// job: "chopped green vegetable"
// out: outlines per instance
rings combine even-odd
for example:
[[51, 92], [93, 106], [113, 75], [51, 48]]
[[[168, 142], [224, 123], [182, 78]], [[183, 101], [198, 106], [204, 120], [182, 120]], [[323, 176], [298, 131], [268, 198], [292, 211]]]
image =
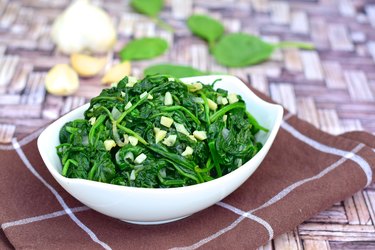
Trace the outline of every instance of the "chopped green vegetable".
[[206, 40], [207, 40], [210, 45], [210, 47], [213, 47], [216, 40], [220, 38], [223, 35], [224, 31], [224, 26], [218, 21], [208, 16], [204, 15], [191, 15], [187, 21], [187, 24], [192, 33]]
[[142, 38], [140, 39], [133, 40], [126, 44], [119, 53], [119, 55], [122, 61], [131, 60], [137, 60], [148, 59], [156, 57], [162, 55], [168, 48], [168, 42], [161, 38]]
[[[265, 130], [246, 109], [246, 105], [240, 96], [235, 95], [237, 99], [234, 103], [226, 105], [220, 103], [214, 106], [214, 101], [230, 96], [226, 90], [220, 89], [214, 90], [213, 85], [195, 84], [195, 89], [177, 79], [161, 75], [148, 76], [134, 84], [129, 85], [127, 76], [114, 87], [102, 91], [100, 95], [92, 99], [89, 107], [84, 114], [84, 119], [79, 119], [66, 123], [59, 132], [60, 144], [56, 150], [62, 164], [62, 175], [71, 178], [80, 178], [126, 186], [150, 188], [180, 187], [210, 181], [233, 171], [251, 159], [261, 149], [262, 144], [256, 141], [255, 134], [260, 130]], [[165, 103], [165, 95], [170, 95], [172, 102]], [[128, 108], [128, 102], [133, 104]], [[150, 94], [154, 98], [147, 98]]]
[[158, 65], [153, 65], [149, 67], [144, 70], [144, 75], [150, 75], [159, 74], [168, 75], [179, 78], [197, 76], [207, 75], [208, 73], [204, 72], [189, 66], [180, 65], [164, 64], [156, 64]]

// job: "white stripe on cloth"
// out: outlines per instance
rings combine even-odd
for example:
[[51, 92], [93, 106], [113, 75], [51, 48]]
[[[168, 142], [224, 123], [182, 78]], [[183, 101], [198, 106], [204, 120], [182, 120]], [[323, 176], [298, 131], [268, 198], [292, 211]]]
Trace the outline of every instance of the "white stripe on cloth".
[[[332, 164], [316, 175], [308, 178], [303, 179], [297, 182], [292, 184], [284, 189], [269, 200], [257, 208], [248, 211], [243, 214], [229, 225], [228, 226], [205, 238], [189, 246], [183, 247], [175, 247], [170, 249], [177, 250], [191, 250], [196, 249], [209, 242], [219, 237], [223, 234], [231, 230], [237, 226], [240, 222], [246, 218], [253, 219], [245, 216], [254, 212], [269, 206], [275, 203], [286, 196], [295, 189], [308, 182], [322, 178], [324, 176], [338, 167], [346, 161], [355, 157], [360, 157], [355, 154], [366, 145], [362, 144], [359, 144], [351, 151], [343, 151], [345, 152], [340, 159]], [[305, 138], [313, 140], [296, 131]], [[269, 223], [257, 216], [260, 219], [268, 224]], [[361, 158], [367, 165], [369, 164]], [[329, 147], [328, 146], [321, 144], [325, 147]], [[220, 206], [220, 203], [216, 204]], [[361, 163], [363, 161], [358, 161]], [[259, 221], [255, 220], [256, 221], [259, 223]], [[354, 162], [358, 163], [357, 161]]]
[[[23, 146], [27, 144], [39, 136], [44, 129], [46, 127], [43, 127], [26, 136], [17, 143], [21, 146]], [[13, 145], [0, 145], [0, 150], [4, 150], [2, 151], [9, 150], [14, 150], [14, 149]]]
[[299, 181], [292, 184], [284, 189], [265, 203], [257, 208], [255, 208], [255, 209], [248, 211], [252, 213], [264, 208], [265, 208], [275, 203], [283, 198], [295, 189], [300, 186], [308, 182], [319, 179], [338, 167], [339, 166], [347, 160], [351, 158], [351, 156], [354, 156], [354, 153], [358, 152], [360, 149], [364, 147], [364, 145], [363, 144], [359, 144], [351, 151], [353, 152], [348, 152], [348, 154], [344, 156], [337, 161], [326, 168], [318, 174], [309, 178], [303, 179]]
[[283, 121], [286, 121], [292, 117], [294, 115], [292, 113], [288, 113], [283, 117]]
[[281, 125], [282, 128], [288, 132], [293, 136], [303, 142], [317, 150], [322, 152], [331, 154], [347, 158], [349, 157], [351, 160], [358, 164], [358, 166], [362, 169], [366, 176], [367, 181], [366, 182], [366, 186], [370, 185], [372, 181], [372, 174], [373, 176], [372, 170], [369, 164], [361, 157], [348, 151], [343, 150], [323, 144], [304, 135], [286, 122], [283, 122]]
[[262, 225], [268, 232], [269, 236], [269, 240], [271, 240], [272, 239], [274, 235], [274, 231], [270, 224], [266, 221], [259, 217], [252, 214], [252, 212], [246, 212], [231, 205], [223, 202], [219, 202], [215, 204], [229, 210], [235, 213], [244, 217], [246, 217], [255, 221]]
[[1, 227], [3, 230], [7, 228], [15, 226], [28, 224], [30, 223], [44, 220], [59, 217], [65, 215], [69, 212], [73, 213], [85, 211], [91, 209], [86, 206], [83, 206], [79, 207], [72, 208], [68, 211], [64, 210], [57, 211], [52, 213], [27, 218], [5, 223], [2, 224]]
[[92, 240], [100, 245], [105, 249], [111, 249], [111, 247], [99, 239], [98, 238], [92, 230], [91, 230], [79, 220], [67, 205], [63, 199], [55, 189], [48, 183], [39, 174], [31, 164], [21, 148], [19, 144], [16, 139], [13, 139], [12, 142], [13, 146], [20, 158], [31, 173], [45, 185], [54, 195], [60, 204], [71, 219], [83, 230], [89, 235]]
[[239, 217], [228, 226], [205, 238], [197, 242], [192, 245], [184, 247], [176, 247], [169, 249], [172, 250], [189, 250], [196, 249], [200, 247], [217, 238], [223, 234], [231, 230], [237, 226], [240, 222], [246, 218], [248, 218], [243, 215], [242, 215]]

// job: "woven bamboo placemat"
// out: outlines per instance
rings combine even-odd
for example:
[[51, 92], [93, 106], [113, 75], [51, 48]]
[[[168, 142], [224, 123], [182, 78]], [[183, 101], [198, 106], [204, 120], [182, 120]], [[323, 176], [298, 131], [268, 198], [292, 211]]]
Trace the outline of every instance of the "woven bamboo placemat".
[[[118, 61], [117, 52], [125, 42], [134, 37], [159, 36], [168, 40], [172, 46], [167, 54], [151, 61], [133, 63], [132, 74], [140, 77], [145, 66], [159, 62], [169, 62], [191, 65], [205, 71], [229, 73], [247, 80], [255, 87], [282, 104], [292, 112], [332, 135], [354, 130], [364, 130], [375, 133], [375, 0], [358, 0], [282, 1], [256, 0], [218, 0], [214, 1], [198, 0], [166, 0], [167, 6], [161, 15], [163, 19], [175, 27], [175, 34], [170, 33], [159, 28], [147, 18], [132, 12], [125, 1], [102, 1], [92, 1], [110, 11], [118, 30], [119, 40], [114, 51], [108, 54], [109, 62], [107, 68]], [[49, 36], [52, 20], [71, 2], [66, 0], [24, 0], [20, 1], [0, 0], [0, 142], [5, 143], [10, 141], [13, 136], [21, 137], [34, 131], [72, 109], [88, 101], [90, 97], [97, 95], [103, 87], [99, 84], [100, 78], [81, 79], [81, 87], [75, 95], [63, 98], [46, 94], [44, 87], [44, 78], [47, 71], [57, 63], [67, 63], [70, 59], [56, 50]], [[260, 249], [375, 249], [375, 184], [310, 219], [291, 232], [281, 236]], [[291, 49], [276, 52], [270, 61], [258, 66], [236, 69], [228, 69], [216, 64], [209, 54], [205, 42], [191, 35], [185, 24], [185, 18], [192, 13], [207, 13], [223, 21], [227, 32], [241, 31], [256, 34], [270, 41], [295, 40], [314, 43], [317, 49], [313, 51], [302, 51]]]

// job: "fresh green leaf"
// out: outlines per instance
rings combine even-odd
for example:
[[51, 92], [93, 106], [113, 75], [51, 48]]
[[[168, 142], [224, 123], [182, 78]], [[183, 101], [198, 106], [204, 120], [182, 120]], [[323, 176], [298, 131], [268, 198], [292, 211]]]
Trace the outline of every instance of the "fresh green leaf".
[[156, 57], [162, 55], [166, 51], [168, 47], [168, 42], [161, 38], [140, 38], [142, 39], [133, 40], [126, 44], [122, 49], [119, 54], [122, 61], [131, 60], [137, 60], [148, 59]]
[[214, 57], [220, 64], [231, 67], [241, 67], [256, 64], [266, 60], [270, 57], [275, 47], [272, 45], [263, 41], [259, 38], [255, 36], [247, 34], [241, 33], [234, 33], [223, 36], [219, 41], [214, 48], [213, 53]]
[[277, 48], [287, 48], [289, 47], [305, 49], [312, 49], [315, 47], [312, 45], [307, 43], [295, 42], [287, 41], [276, 44], [271, 44], [264, 41], [259, 38], [259, 37], [243, 33], [234, 33], [223, 36], [216, 45], [213, 50], [213, 54], [216, 60], [221, 64], [230, 67], [242, 67], [257, 64], [269, 59], [273, 52]]
[[168, 24], [158, 17], [158, 16], [164, 5], [164, 1], [162, 0], [131, 0], [130, 4], [136, 11], [147, 16], [151, 17], [154, 22], [159, 26], [171, 32], [173, 32], [173, 28]]
[[144, 70], [144, 75], [150, 75], [159, 74], [168, 75], [179, 78], [197, 76], [207, 75], [208, 73], [199, 70], [189, 66], [180, 65], [164, 64], [156, 64], [158, 65], [154, 65], [150, 66]]
[[145, 15], [152, 17], [156, 17], [162, 9], [164, 4], [164, 1], [162, 0], [131, 0], [131, 6], [138, 12]]
[[187, 24], [192, 33], [208, 41], [211, 46], [213, 46], [214, 42], [222, 36], [224, 32], [224, 26], [218, 21], [208, 16], [204, 15], [191, 15], [187, 21]]

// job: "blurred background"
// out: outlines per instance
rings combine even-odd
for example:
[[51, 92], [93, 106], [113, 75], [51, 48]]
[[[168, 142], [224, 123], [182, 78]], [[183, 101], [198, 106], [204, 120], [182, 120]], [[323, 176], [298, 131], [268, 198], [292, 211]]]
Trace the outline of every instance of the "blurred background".
[[[77, 66], [72, 65], [72, 52], [63, 51], [56, 43], [65, 38], [52, 39], [51, 32], [54, 22], [73, 2], [65, 0], [0, 0], [0, 143], [9, 143], [14, 136], [21, 138], [39, 129], [68, 111], [83, 104], [109, 85], [103, 83], [103, 77], [122, 61], [118, 52], [132, 40], [145, 37], [161, 37], [168, 42], [169, 48], [165, 53], [152, 59], [132, 61], [121, 69], [125, 74], [141, 78], [146, 67], [160, 63], [168, 63], [191, 66], [203, 72], [218, 72], [238, 76], [252, 86], [283, 105], [293, 113], [317, 127], [331, 134], [339, 134], [347, 131], [362, 130], [375, 133], [375, 1], [354, 0], [286, 1], [252, 0], [218, 0], [214, 1], [198, 0], [167, 0], [157, 18], [145, 15], [131, 7], [128, 1], [83, 1], [100, 8], [109, 18], [114, 28], [116, 37], [111, 47], [99, 52], [78, 51], [95, 59], [80, 58]], [[375, 185], [365, 190], [321, 213], [292, 231], [273, 241], [262, 249], [375, 249]], [[313, 43], [315, 50], [303, 50], [295, 48], [287, 48], [275, 51], [269, 60], [263, 63], [239, 68], [220, 65], [211, 54], [207, 42], [192, 34], [185, 22], [193, 13], [206, 14], [224, 24], [226, 33], [244, 32], [258, 36], [267, 42], [294, 41]], [[93, 76], [79, 76], [78, 80], [61, 80], [58, 84], [74, 81], [79, 88], [64, 96], [48, 93], [45, 86], [47, 73], [57, 64], [68, 64], [77, 73], [86, 63], [100, 66]], [[71, 31], [75, 30], [75, 23], [90, 26], [89, 15], [79, 15], [85, 11], [79, 8], [76, 12], [65, 15], [65, 22], [73, 23]], [[173, 28], [173, 32], [159, 23], [155, 19], [160, 19]], [[62, 37], [74, 36], [64, 30]], [[96, 34], [100, 33], [100, 25], [96, 23]], [[103, 60], [101, 65], [95, 58]]]

